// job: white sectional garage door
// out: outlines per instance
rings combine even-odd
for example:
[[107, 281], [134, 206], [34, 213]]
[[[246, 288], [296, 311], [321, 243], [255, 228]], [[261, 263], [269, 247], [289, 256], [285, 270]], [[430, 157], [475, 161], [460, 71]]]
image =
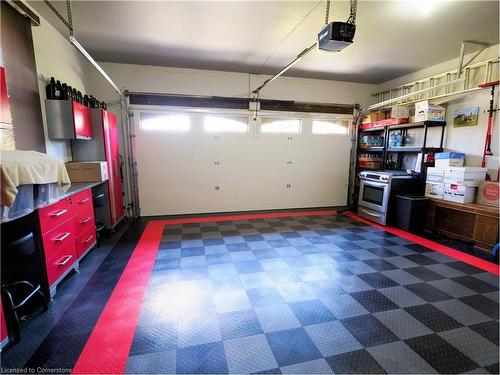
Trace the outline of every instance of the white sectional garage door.
[[262, 114], [255, 123], [247, 113], [210, 113], [181, 111], [172, 109], [163, 111], [135, 110], [135, 150], [138, 174], [139, 200], [141, 216], [295, 208], [338, 206], [346, 205], [348, 180], [350, 139], [347, 131], [350, 118], [304, 114]]

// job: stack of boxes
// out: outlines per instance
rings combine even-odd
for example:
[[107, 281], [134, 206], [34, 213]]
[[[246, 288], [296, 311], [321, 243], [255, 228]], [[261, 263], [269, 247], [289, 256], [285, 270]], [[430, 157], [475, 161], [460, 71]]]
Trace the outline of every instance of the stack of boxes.
[[465, 156], [463, 153], [444, 152], [436, 154], [435, 167], [427, 169], [427, 175], [425, 196], [460, 203], [467, 203], [474, 202], [480, 182], [485, 180], [486, 174], [486, 168], [472, 167], [463, 167]]

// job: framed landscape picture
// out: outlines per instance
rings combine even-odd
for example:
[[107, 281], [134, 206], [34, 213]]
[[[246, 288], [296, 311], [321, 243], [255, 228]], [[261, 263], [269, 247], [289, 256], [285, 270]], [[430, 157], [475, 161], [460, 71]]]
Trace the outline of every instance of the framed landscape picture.
[[477, 126], [478, 122], [479, 107], [473, 107], [460, 109], [454, 111], [453, 124], [454, 127], [458, 127]]

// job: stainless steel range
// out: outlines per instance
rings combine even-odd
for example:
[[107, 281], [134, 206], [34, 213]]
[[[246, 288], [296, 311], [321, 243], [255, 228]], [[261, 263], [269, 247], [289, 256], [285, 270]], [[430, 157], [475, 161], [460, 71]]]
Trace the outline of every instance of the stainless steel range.
[[416, 188], [416, 181], [413, 175], [405, 171], [389, 170], [381, 171], [363, 171], [359, 173], [360, 181], [360, 187], [358, 205], [358, 215], [383, 225], [389, 224], [394, 206], [393, 202], [396, 194], [407, 194], [414, 193]]

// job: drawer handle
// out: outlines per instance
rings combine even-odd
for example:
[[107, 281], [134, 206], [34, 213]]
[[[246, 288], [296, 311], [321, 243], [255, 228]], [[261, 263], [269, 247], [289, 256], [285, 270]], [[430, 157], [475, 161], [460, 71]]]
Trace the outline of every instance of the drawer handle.
[[70, 236], [71, 233], [67, 232], [61, 235], [61, 236], [54, 239], [55, 242], [61, 242], [63, 241]]
[[64, 266], [71, 260], [73, 256], [71, 255], [67, 255], [69, 256], [66, 256], [59, 261], [59, 262], [55, 264], [60, 267]]
[[84, 224], [85, 224], [89, 222], [92, 218], [93, 217], [87, 217], [87, 218], [83, 220], [79, 223]]
[[62, 210], [55, 212], [51, 213], [50, 216], [53, 217], [58, 217], [64, 214], [69, 210], [65, 209], [62, 209]]
[[81, 204], [84, 204], [88, 202], [89, 200], [89, 198], [85, 198], [81, 200], [77, 203]]
[[88, 243], [92, 240], [94, 236], [92, 235], [91, 235], [84, 241], [82, 242], [84, 243]]

